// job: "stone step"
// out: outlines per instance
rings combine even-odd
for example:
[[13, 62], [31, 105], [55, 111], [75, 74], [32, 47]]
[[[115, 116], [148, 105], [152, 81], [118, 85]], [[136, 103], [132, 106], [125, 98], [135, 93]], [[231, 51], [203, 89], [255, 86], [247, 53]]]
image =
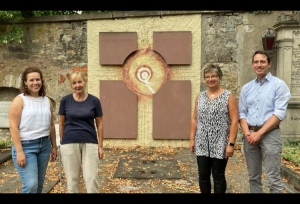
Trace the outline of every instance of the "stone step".
[[0, 164], [3, 163], [8, 160], [11, 159], [11, 149], [8, 149], [1, 151], [0, 158]]
[[300, 193], [300, 178], [299, 174], [298, 174], [289, 168], [288, 169], [285, 165], [281, 165], [281, 173], [282, 177], [286, 179], [288, 184], [294, 189], [298, 192], [296, 193]]

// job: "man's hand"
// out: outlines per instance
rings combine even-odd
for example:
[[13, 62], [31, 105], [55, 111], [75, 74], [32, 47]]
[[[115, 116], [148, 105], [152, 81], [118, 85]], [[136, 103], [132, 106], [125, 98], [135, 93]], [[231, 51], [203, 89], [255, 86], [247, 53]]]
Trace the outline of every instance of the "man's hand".
[[252, 145], [258, 145], [260, 141], [261, 137], [261, 136], [262, 135], [257, 132], [251, 132], [249, 135], [248, 133], [246, 137], [248, 142], [248, 143]]

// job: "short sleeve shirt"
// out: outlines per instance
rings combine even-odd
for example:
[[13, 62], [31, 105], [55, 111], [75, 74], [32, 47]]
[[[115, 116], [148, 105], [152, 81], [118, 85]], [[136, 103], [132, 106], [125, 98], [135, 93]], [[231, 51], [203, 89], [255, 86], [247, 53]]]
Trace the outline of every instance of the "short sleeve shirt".
[[103, 114], [101, 104], [99, 99], [93, 95], [89, 94], [86, 100], [81, 102], [75, 101], [72, 94], [70, 94], [63, 97], [61, 101], [58, 114], [61, 115], [65, 115], [66, 120], [65, 121], [62, 140], [61, 144], [76, 143], [93, 143], [98, 144], [97, 134], [95, 124], [95, 117], [102, 117]]

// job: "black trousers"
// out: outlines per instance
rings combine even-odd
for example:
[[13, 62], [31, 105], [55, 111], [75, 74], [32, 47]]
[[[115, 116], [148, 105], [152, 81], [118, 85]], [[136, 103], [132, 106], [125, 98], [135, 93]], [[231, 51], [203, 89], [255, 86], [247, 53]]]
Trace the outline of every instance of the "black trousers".
[[228, 159], [220, 159], [212, 158], [204, 156], [197, 156], [197, 160], [199, 177], [199, 185], [201, 193], [211, 193], [211, 182], [210, 178], [212, 173], [214, 185], [214, 193], [220, 193], [224, 194], [226, 191], [227, 185], [225, 175], [225, 171]]

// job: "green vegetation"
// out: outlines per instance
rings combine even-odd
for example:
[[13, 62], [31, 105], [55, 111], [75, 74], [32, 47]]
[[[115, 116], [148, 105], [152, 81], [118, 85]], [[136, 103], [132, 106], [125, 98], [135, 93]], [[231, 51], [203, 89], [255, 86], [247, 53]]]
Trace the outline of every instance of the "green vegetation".
[[20, 21], [25, 20], [21, 11], [0, 11], [0, 21], [7, 23], [9, 22], [12, 24], [9, 24], [5, 32], [0, 35], [0, 43], [4, 43], [5, 44], [11, 41], [15, 41], [19, 43], [21, 43], [22, 42], [24, 33], [23, 32], [23, 28], [19, 25], [15, 24]]
[[300, 165], [300, 140], [289, 140], [289, 139], [283, 144], [282, 153], [282, 158], [283, 158], [288, 161], [292, 162], [298, 165]]
[[[19, 23], [25, 20], [26, 18], [31, 17], [45, 16], [62, 15], [76, 15], [92, 13], [112, 12], [113, 11], [101, 10], [85, 10], [81, 11], [71, 10], [33, 10], [25, 11], [27, 10], [17, 11], [1, 11], [0, 9], [0, 23], [3, 22], [6, 26], [0, 30], [0, 44], [2, 43], [6, 44], [10, 42], [15, 42], [22, 43], [23, 41], [24, 34], [24, 30], [23, 26]], [[262, 14], [269, 14], [273, 12], [273, 11], [258, 10], [256, 11], [251, 11], [249, 12], [255, 15]]]
[[262, 14], [269, 14], [273, 12], [274, 11], [272, 11], [258, 10], [256, 11], [251, 11], [251, 13], [255, 15]]
[[111, 11], [99, 10], [85, 10], [81, 11], [71, 10], [45, 10], [47, 11], [41, 10], [37, 10], [33, 11], [30, 11], [30, 14], [33, 16], [45, 16], [62, 15], [68, 15], [81, 14], [96, 13], [109, 12]]
[[6, 44], [10, 42], [15, 42], [22, 43], [23, 41], [24, 33], [24, 29], [22, 25], [18, 24], [19, 23], [25, 20], [26, 18], [31, 17], [43, 16], [64, 15], [77, 15], [90, 13], [94, 13], [109, 12], [107, 11], [96, 10], [94, 11], [87, 11], [65, 10], [45, 10], [21, 11], [1, 11], [0, 9], [0, 24], [3, 23], [6, 25], [1, 31], [0, 36], [0, 44], [2, 43]]
[[0, 147], [7, 147], [11, 146], [12, 142], [11, 140], [1, 140], [0, 143]]

